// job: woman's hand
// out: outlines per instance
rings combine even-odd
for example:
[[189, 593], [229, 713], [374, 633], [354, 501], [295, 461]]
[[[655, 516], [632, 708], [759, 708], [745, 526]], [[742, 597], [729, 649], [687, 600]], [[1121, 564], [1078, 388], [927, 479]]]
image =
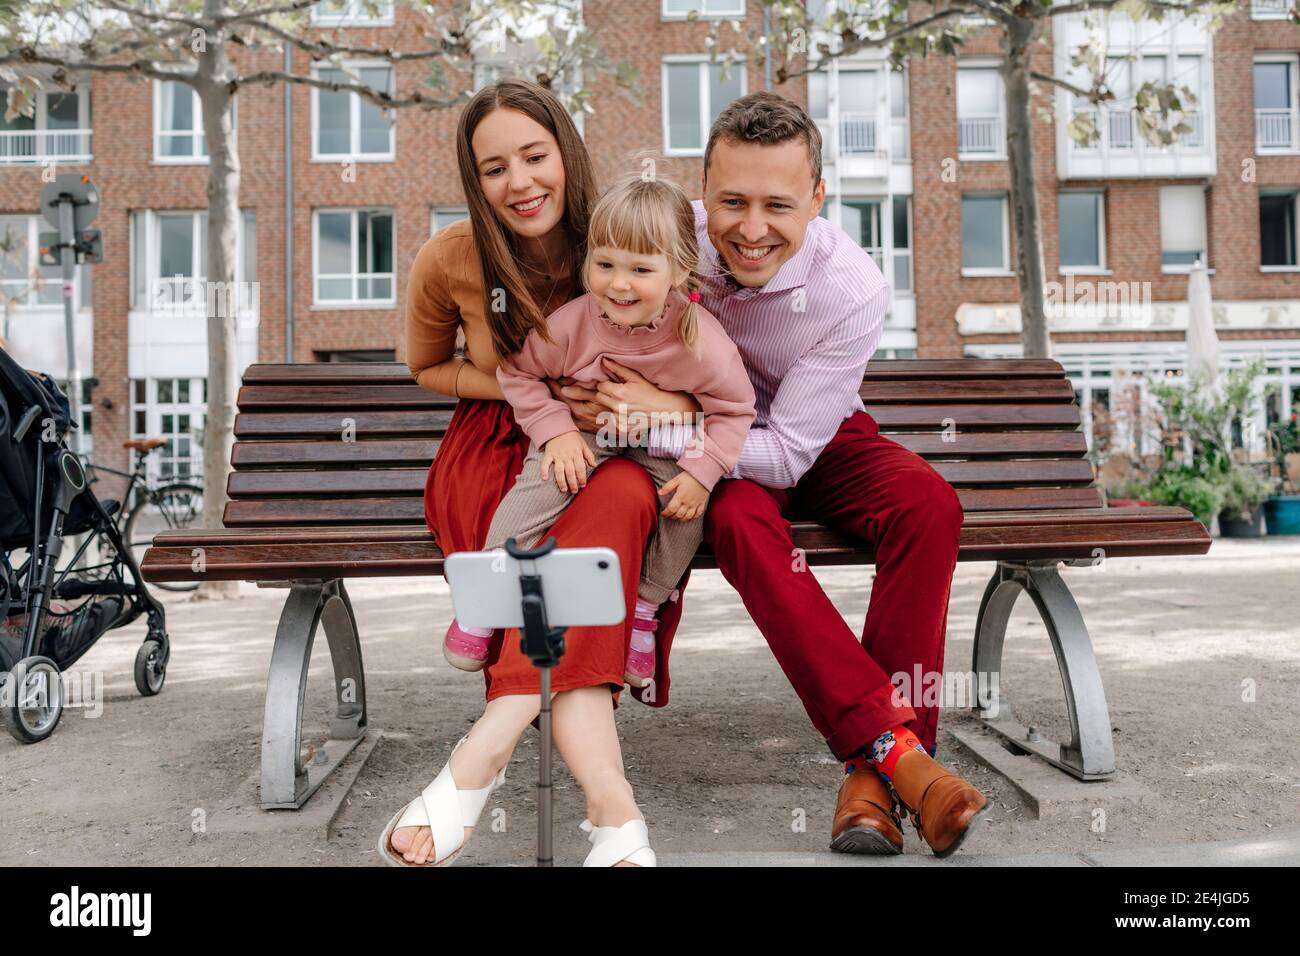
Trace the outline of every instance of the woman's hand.
[[709, 491], [703, 484], [687, 472], [683, 471], [662, 486], [659, 492], [659, 496], [673, 495], [661, 515], [672, 520], [689, 521], [700, 517], [704, 514], [709, 498]]
[[603, 364], [611, 379], [598, 384], [595, 390], [583, 388], [574, 384], [571, 377], [547, 382], [553, 396], [567, 405], [580, 431], [592, 433], [599, 432], [607, 420], [612, 421], [621, 440], [637, 442], [657, 416], [677, 415], [682, 422], [690, 422], [702, 408], [690, 393], [663, 391], [636, 371], [605, 357]]
[[547, 480], [551, 465], [555, 466], [554, 478], [559, 489], [563, 492], [576, 494], [587, 482], [588, 466], [594, 468], [597, 464], [594, 454], [578, 432], [567, 432], [549, 440], [543, 448], [540, 475], [543, 481]]

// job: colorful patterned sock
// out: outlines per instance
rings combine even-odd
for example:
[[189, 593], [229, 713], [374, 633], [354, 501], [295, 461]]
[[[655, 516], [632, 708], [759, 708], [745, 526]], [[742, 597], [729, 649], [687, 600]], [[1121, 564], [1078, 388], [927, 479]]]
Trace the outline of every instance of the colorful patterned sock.
[[881, 734], [867, 749], [867, 760], [885, 780], [890, 780], [898, 761], [902, 755], [910, 750], [915, 750], [926, 753], [918, 738], [905, 726], [900, 725]]
[[655, 631], [657, 627], [658, 605], [638, 597], [635, 605], [633, 629], [629, 646], [634, 650], [645, 653], [653, 653], [655, 646]]

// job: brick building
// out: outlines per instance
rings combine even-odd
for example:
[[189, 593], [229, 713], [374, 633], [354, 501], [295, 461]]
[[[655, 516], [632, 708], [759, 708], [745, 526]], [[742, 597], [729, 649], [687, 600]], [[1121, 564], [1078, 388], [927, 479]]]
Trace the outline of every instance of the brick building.
[[[1188, 265], [1200, 254], [1211, 268], [1218, 326], [1229, 361], [1263, 352], [1282, 394], [1261, 414], [1271, 418], [1300, 410], [1300, 266], [1296, 257], [1300, 174], [1300, 32], [1281, 19], [1281, 0], [1254, 0], [1212, 37], [1193, 24], [1139, 31], [1124, 18], [1109, 29], [1121, 87], [1162, 75], [1201, 90], [1191, 137], [1165, 152], [1145, 145], [1128, 110], [1108, 109], [1096, 117], [1102, 140], [1082, 150], [1065, 137], [1069, 93], [1048, 89], [1059, 118], [1036, 121], [1034, 135], [1048, 277], [1064, 290], [1138, 288], [1136, 300], [1053, 319], [1054, 345], [1087, 405], [1106, 403], [1112, 378], [1120, 370], [1178, 371], [1182, 363]], [[78, 341], [96, 460], [121, 466], [126, 437], [161, 434], [169, 439], [162, 468], [199, 472], [206, 355], [203, 309], [185, 291], [202, 272], [206, 167], [197, 102], [182, 85], [95, 75], [71, 93], [45, 92], [33, 119], [0, 126], [0, 232], [15, 240], [0, 264], [3, 337], [22, 362], [60, 375], [66, 367], [57, 270], [41, 270], [35, 256], [43, 226], [34, 211], [48, 166], [88, 173], [101, 189], [105, 262], [79, 271]], [[240, 90], [235, 121], [242, 172], [241, 280], [258, 284], [241, 328], [241, 361], [324, 361], [399, 358], [405, 281], [414, 254], [431, 231], [464, 214], [453, 149], [455, 112], [402, 110], [391, 120], [351, 95], [263, 86]], [[996, 41], [977, 33], [959, 59], [929, 58], [890, 74], [880, 53], [864, 53], [776, 90], [807, 105], [825, 133], [826, 214], [872, 252], [896, 290], [881, 354], [930, 357], [1016, 354], [1019, 312], [1006, 210], [1007, 173]], [[621, 96], [607, 76], [593, 82], [596, 109], [581, 125], [602, 184], [653, 159], [658, 170], [697, 194], [707, 124], [729, 99], [765, 85], [761, 57], [725, 72], [706, 61], [705, 24], [686, 22], [690, 7], [762, 27], [762, 3], [743, 0], [584, 0], [582, 19], [612, 62], [628, 63], [640, 72], [640, 102]], [[401, 10], [370, 22], [341, 0], [358, 45], [415, 46], [417, 25]], [[1042, 69], [1061, 72], [1078, 24], [1059, 23], [1038, 55]], [[422, 76], [420, 64], [400, 65], [394, 78], [375, 63], [368, 80], [407, 90]], [[494, 63], [476, 69], [479, 83], [492, 77]]]

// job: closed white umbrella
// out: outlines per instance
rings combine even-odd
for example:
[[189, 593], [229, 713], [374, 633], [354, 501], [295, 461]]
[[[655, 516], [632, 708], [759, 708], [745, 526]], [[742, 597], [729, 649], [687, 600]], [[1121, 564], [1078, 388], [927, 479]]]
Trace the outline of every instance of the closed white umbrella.
[[1213, 387], [1217, 379], [1219, 364], [1219, 341], [1213, 324], [1211, 290], [1207, 271], [1203, 262], [1199, 258], [1194, 264], [1189, 276], [1188, 291], [1189, 317], [1186, 339], [1188, 349], [1187, 360], [1187, 369], [1189, 380]]

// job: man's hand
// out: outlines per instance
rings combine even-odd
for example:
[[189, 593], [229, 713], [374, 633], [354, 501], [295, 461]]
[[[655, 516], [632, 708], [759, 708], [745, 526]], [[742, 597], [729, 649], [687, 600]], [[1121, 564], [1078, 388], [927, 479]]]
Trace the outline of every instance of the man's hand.
[[702, 408], [693, 396], [685, 392], [670, 392], [659, 389], [637, 372], [606, 357], [602, 364], [612, 380], [598, 383], [596, 390], [579, 387], [570, 377], [546, 381], [552, 396], [567, 406], [578, 430], [589, 433], [598, 433], [606, 421], [612, 421], [622, 443], [639, 444], [655, 415], [679, 414], [683, 423], [690, 423]]
[[594, 468], [597, 464], [594, 454], [578, 432], [567, 432], [549, 440], [543, 447], [540, 476], [543, 481], [547, 480], [551, 464], [555, 466], [554, 480], [561, 491], [576, 494], [587, 482], [588, 466]]
[[659, 492], [661, 497], [671, 494], [672, 498], [661, 513], [662, 516], [673, 520], [688, 521], [701, 517], [706, 509], [710, 493], [704, 485], [687, 472], [683, 471], [662, 486]]
[[578, 386], [571, 377], [565, 377], [557, 380], [547, 379], [546, 383], [553, 397], [567, 406], [576, 426], [580, 431], [594, 434], [600, 431], [602, 423], [597, 417], [607, 412], [605, 408], [598, 400], [598, 392]]

